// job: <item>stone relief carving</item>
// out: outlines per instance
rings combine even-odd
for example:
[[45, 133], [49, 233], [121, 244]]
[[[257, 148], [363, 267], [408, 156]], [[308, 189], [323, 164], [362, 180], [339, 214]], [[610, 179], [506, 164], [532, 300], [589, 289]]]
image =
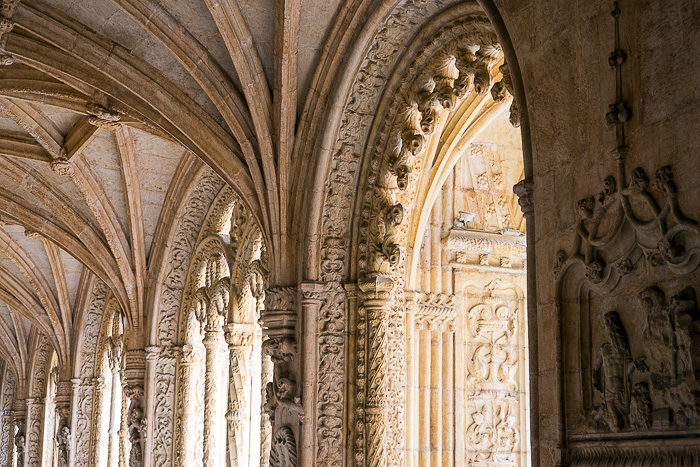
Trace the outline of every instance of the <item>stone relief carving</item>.
[[129, 454], [129, 467], [141, 467], [144, 461], [143, 457], [144, 453], [144, 444], [146, 436], [146, 428], [147, 422], [141, 407], [137, 405], [130, 409], [128, 417], [128, 427], [130, 446], [131, 446]]
[[177, 315], [181, 305], [190, 262], [196, 241], [208, 210], [216, 196], [223, 186], [223, 182], [213, 171], [206, 169], [190, 195], [187, 203], [184, 208], [180, 224], [175, 232], [172, 249], [169, 253], [170, 257], [169, 267], [162, 285], [160, 302], [161, 306], [158, 328], [158, 338], [161, 346], [171, 346], [176, 344]]
[[41, 437], [43, 408], [41, 399], [38, 398], [33, 400], [27, 399], [27, 440], [26, 461], [28, 466], [32, 467], [40, 465], [42, 445], [43, 445]]
[[297, 467], [297, 449], [295, 437], [293, 432], [289, 427], [283, 426], [277, 430], [272, 441], [272, 444], [270, 454], [270, 467]]
[[90, 380], [77, 380], [77, 396], [78, 406], [75, 412], [76, 421], [75, 423], [76, 429], [74, 462], [76, 466], [84, 467], [88, 465], [90, 452], [89, 446], [90, 442], [92, 406], [93, 404], [93, 394], [94, 388]]
[[[625, 184], [624, 157], [620, 161], [618, 178], [608, 175], [603, 184], [603, 188], [597, 197], [588, 197], [580, 200], [577, 205], [578, 221], [576, 230], [577, 234], [573, 253], [567, 254], [563, 249], [557, 253], [553, 269], [557, 275], [565, 268], [576, 262], [584, 263], [587, 277], [593, 283], [613, 282], [638, 267], [635, 253], [640, 252], [651, 267], [666, 266], [673, 274], [686, 274], [696, 269], [700, 263], [700, 230], [698, 222], [685, 216], [680, 207], [671, 167], [667, 165], [657, 170], [652, 181], [640, 166], [631, 172], [629, 184]], [[612, 257], [605, 252], [618, 241], [632, 245], [630, 254]], [[645, 206], [644, 212], [639, 214], [639, 206]]]
[[25, 437], [23, 431], [18, 431], [15, 437], [15, 442], [17, 466], [24, 465], [25, 461], [24, 450], [25, 452]]
[[316, 398], [317, 409], [316, 432], [317, 446], [316, 460], [321, 464], [336, 467], [341, 467], [344, 462], [343, 435], [344, 418], [345, 384], [346, 351], [347, 297], [344, 287], [338, 281], [321, 285], [309, 290], [303, 290], [302, 295], [304, 300], [319, 301], [318, 318], [318, 378]]
[[465, 343], [467, 361], [466, 380], [468, 424], [466, 444], [469, 451], [469, 465], [479, 465], [495, 463], [499, 465], [520, 465], [521, 435], [520, 405], [523, 401], [519, 379], [520, 358], [522, 350], [521, 331], [522, 313], [521, 308], [522, 298], [514, 285], [496, 277], [484, 286], [471, 285], [467, 289], [467, 299], [468, 307], [465, 317], [466, 332]]
[[[605, 314], [606, 341], [601, 346], [593, 377], [593, 385], [601, 394], [603, 402], [602, 411], [602, 418], [612, 431], [616, 432], [630, 426], [630, 411], [632, 388], [632, 375], [634, 371], [646, 372], [647, 368], [643, 359], [633, 359], [626, 331], [617, 312], [611, 311]], [[647, 425], [647, 420], [635, 420], [631, 423]]]
[[[604, 324], [609, 338], [601, 347], [593, 375], [593, 385], [599, 393], [603, 405], [594, 407], [589, 416], [594, 426], [614, 432], [647, 430], [659, 428], [696, 426], [700, 421], [700, 404], [697, 396], [700, 392], [698, 365], [700, 361], [700, 312], [698, 308], [694, 288], [686, 287], [667, 300], [664, 291], [655, 285], [642, 290], [638, 295], [640, 308], [636, 316], [645, 323], [642, 339], [636, 349], [631, 349], [627, 333], [617, 312], [611, 311], [605, 314]], [[638, 358], [633, 358], [633, 350], [639, 353]]]
[[[657, 170], [651, 179], [641, 167], [632, 170], [626, 182], [625, 151], [617, 151], [618, 175], [606, 177], [600, 194], [581, 199], [577, 204], [578, 217], [574, 247], [571, 253], [561, 250], [555, 256], [554, 271], [561, 288], [569, 272], [582, 267], [582, 280], [594, 289], [608, 293], [614, 291], [623, 280], [639, 285], [645, 267], [661, 281], [662, 270], [671, 273], [663, 279], [673, 283], [675, 294], [667, 301], [662, 282], [638, 289], [638, 307], [606, 312], [601, 320], [603, 326], [594, 324], [602, 312], [591, 311], [591, 326], [608, 339], [597, 350], [591, 378], [598, 400], [585, 409], [590, 429], [607, 432], [621, 432], [677, 429], [697, 425], [700, 421], [700, 410], [694, 373], [692, 343], [696, 339], [698, 315], [694, 288], [681, 286], [674, 277], [681, 277], [697, 269], [700, 262], [700, 231], [695, 220], [688, 218], [681, 209], [671, 167], [667, 165]], [[635, 339], [628, 339], [623, 320], [625, 316], [633, 316], [644, 324], [642, 333], [635, 332]]]
[[[297, 290], [293, 287], [277, 287], [267, 289], [265, 293], [265, 308], [261, 316], [264, 339], [262, 345], [262, 355], [270, 357], [274, 365], [273, 372], [273, 382], [267, 385], [265, 409], [274, 427], [279, 409], [293, 415], [300, 420], [303, 415], [300, 390], [297, 384], [298, 363], [296, 333], [297, 309]], [[270, 460], [272, 466], [272, 453]]]
[[154, 412], [155, 422], [153, 428], [155, 434], [153, 438], [153, 465], [159, 467], [171, 465], [172, 459], [172, 443], [168, 440], [172, 438], [164, 438], [169, 434], [172, 436], [174, 413], [173, 409], [175, 405], [175, 356], [167, 354], [161, 353], [156, 364], [156, 368]]
[[471, 420], [466, 433], [468, 443], [473, 452], [469, 459], [469, 466], [489, 465], [514, 466], [520, 464], [516, 450], [520, 443], [520, 436], [518, 418], [514, 412], [518, 402], [514, 396], [507, 396], [500, 398], [485, 397], [481, 394], [477, 393], [469, 397], [469, 401], [475, 408], [471, 415]]
[[418, 302], [415, 308], [416, 324], [419, 329], [438, 329], [442, 331], [454, 331], [455, 318], [454, 295], [427, 293], [429, 294], [420, 294]]

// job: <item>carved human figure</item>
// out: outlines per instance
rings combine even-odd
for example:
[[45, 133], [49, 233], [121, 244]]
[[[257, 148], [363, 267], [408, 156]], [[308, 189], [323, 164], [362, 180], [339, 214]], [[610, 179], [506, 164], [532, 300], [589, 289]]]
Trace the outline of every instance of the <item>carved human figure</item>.
[[697, 305], [695, 290], [690, 285], [671, 297], [668, 306], [669, 313], [672, 317], [675, 331], [675, 343], [677, 355], [676, 374], [679, 381], [686, 381], [692, 383], [700, 380], [700, 311]]
[[67, 467], [68, 465], [69, 452], [71, 441], [71, 435], [70, 428], [64, 425], [59, 431], [57, 437], [58, 452], [57, 453], [57, 463], [59, 467]]
[[[664, 399], [668, 388], [675, 378], [675, 356], [674, 333], [668, 312], [665, 306], [665, 294], [660, 288], [654, 286], [643, 289], [637, 297], [646, 312], [646, 327], [644, 331], [645, 344], [649, 355], [650, 376], [651, 388], [655, 398]], [[662, 400], [655, 400], [657, 406], [662, 405]]]
[[646, 382], [638, 382], [633, 387], [631, 396], [629, 413], [630, 427], [634, 430], [647, 429], [647, 430], [652, 428], [652, 403], [650, 393], [649, 384]]
[[632, 357], [627, 334], [618, 313], [613, 310], [605, 314], [604, 323], [605, 329], [608, 335], [608, 341], [602, 344], [594, 373], [594, 386], [601, 394], [603, 402], [603, 416], [606, 423], [613, 432], [618, 432], [629, 426], [629, 415], [631, 388], [631, 376], [635, 368], [641, 371], [647, 370], [642, 358], [635, 363]]
[[128, 421], [131, 446], [129, 457], [129, 467], [141, 467], [143, 463], [142, 441], [144, 433], [144, 423], [143, 410], [138, 406], [131, 408]]
[[15, 437], [16, 457], [17, 461], [16, 466], [24, 466], [24, 457], [25, 437], [23, 433], [18, 433]]

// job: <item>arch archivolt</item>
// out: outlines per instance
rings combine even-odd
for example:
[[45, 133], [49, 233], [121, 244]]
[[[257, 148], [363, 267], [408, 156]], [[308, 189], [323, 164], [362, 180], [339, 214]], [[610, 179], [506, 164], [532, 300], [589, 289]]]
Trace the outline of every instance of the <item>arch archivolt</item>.
[[[507, 112], [514, 86], [499, 43], [488, 18], [476, 3], [465, 3], [446, 9], [418, 31], [398, 62], [392, 62], [391, 49], [410, 22], [396, 20], [414, 13], [415, 2], [396, 7], [379, 31], [359, 68], [350, 92], [353, 97], [344, 108], [330, 162], [320, 223], [318, 270], [308, 273], [325, 281], [359, 280], [359, 290], [350, 286], [349, 304], [351, 329], [357, 329], [354, 358], [356, 393], [353, 398], [357, 406], [348, 444], [357, 465], [374, 465], [375, 461], [401, 466], [407, 461], [404, 450], [407, 446], [406, 407], [406, 358], [407, 354], [405, 320], [407, 303], [423, 295], [404, 297], [404, 290], [415, 288], [420, 249], [431, 209], [445, 181], [472, 141], [495, 119]], [[455, 305], [436, 304], [424, 297], [417, 300], [428, 310], [445, 308], [445, 313], [456, 313]], [[510, 122], [519, 125], [517, 105], [510, 103]], [[366, 147], [356, 143], [367, 140]]]

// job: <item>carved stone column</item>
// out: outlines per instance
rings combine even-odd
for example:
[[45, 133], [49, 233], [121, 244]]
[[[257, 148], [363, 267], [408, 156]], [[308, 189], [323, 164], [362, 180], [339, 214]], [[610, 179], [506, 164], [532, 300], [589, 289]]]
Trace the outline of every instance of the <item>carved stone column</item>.
[[205, 328], [205, 335], [203, 343], [206, 350], [205, 371], [204, 423], [203, 434], [203, 462], [205, 467], [213, 467], [221, 457], [223, 452], [221, 448], [223, 441], [220, 436], [219, 421], [222, 410], [223, 391], [221, 373], [222, 375], [221, 352], [224, 342], [224, 335], [221, 322], [222, 318], [210, 303]]
[[[157, 363], [160, 353], [160, 347], [156, 346], [145, 347], [146, 370], [144, 394], [144, 415], [145, 419], [144, 428], [146, 434], [153, 433], [154, 429], [153, 427], [155, 410], [154, 409], [154, 399], [156, 375], [156, 369]], [[150, 467], [153, 447], [153, 436], [145, 436], [143, 457], [144, 461], [144, 467]]]
[[255, 328], [255, 324], [237, 324], [231, 323], [226, 326], [226, 340], [229, 352], [229, 385], [228, 408], [226, 416], [228, 424], [228, 444], [230, 465], [248, 465], [250, 456], [249, 448], [250, 444], [250, 426], [246, 421], [250, 406], [248, 396], [251, 391], [249, 369], [247, 363], [251, 357]]
[[269, 462], [272, 433], [272, 428], [270, 416], [265, 407], [267, 403], [267, 391], [269, 386], [271, 388], [273, 381], [273, 364], [269, 355], [263, 355], [261, 361], [261, 401], [260, 442], [260, 467], [269, 467]]
[[176, 466], [183, 467], [189, 467], [195, 465], [194, 459], [195, 455], [195, 428], [196, 416], [194, 412], [194, 403], [196, 387], [193, 386], [194, 374], [199, 364], [200, 355], [195, 347], [191, 345], [183, 345], [179, 354], [179, 376], [178, 380], [179, 388], [179, 398], [178, 403], [179, 421], [180, 427], [178, 427], [176, 434], [176, 444], [175, 448]]
[[0, 411], [1, 416], [0, 421], [0, 467], [12, 466], [12, 454], [14, 446], [14, 427], [13, 406], [16, 388], [15, 385], [16, 382], [14, 374], [6, 368], [4, 374], [0, 388]]
[[14, 443], [12, 435], [13, 429], [13, 421], [11, 409], [2, 409], [0, 419], [0, 467], [5, 467], [11, 464], [12, 460], [10, 454], [12, 451], [12, 447]]
[[30, 467], [39, 466], [41, 461], [42, 445], [43, 447], [42, 438], [43, 416], [44, 412], [43, 408], [44, 402], [41, 398], [26, 398], [27, 407], [26, 438], [26, 450], [25, 448], [26, 465]]
[[[305, 283], [301, 285], [303, 326], [304, 331], [302, 371], [304, 376], [303, 397], [303, 406], [306, 414], [316, 414], [315, 419], [307, 418], [303, 431], [300, 463], [307, 465], [330, 466], [335, 467], [343, 465], [345, 456], [344, 445], [344, 423], [347, 326], [348, 320], [346, 291], [340, 282], [327, 283]], [[310, 464], [310, 459], [315, 459], [315, 464]]]
[[362, 295], [362, 305], [366, 312], [366, 323], [367, 357], [365, 362], [367, 370], [364, 411], [364, 441], [365, 450], [362, 464], [373, 467], [391, 464], [389, 451], [398, 448], [392, 445], [392, 428], [390, 424], [390, 414], [392, 399], [389, 378], [389, 356], [392, 351], [390, 347], [390, 332], [388, 328], [391, 318], [392, 292], [394, 288], [394, 281], [387, 276], [377, 275], [361, 280], [359, 284]]
[[270, 467], [282, 466], [283, 458], [279, 457], [282, 449], [286, 455], [297, 457], [296, 442], [299, 438], [300, 424], [303, 413], [301, 402], [301, 389], [297, 386], [300, 370], [297, 355], [297, 341], [296, 328], [297, 320], [296, 289], [292, 287], [271, 288], [266, 291], [265, 310], [261, 317], [264, 340], [262, 346], [262, 355], [269, 355], [274, 365], [272, 383], [268, 384], [265, 408], [271, 420], [273, 437], [270, 456]]
[[91, 448], [93, 460], [91, 464], [97, 467], [105, 467], [108, 461], [107, 452], [108, 439], [106, 430], [109, 414], [103, 410], [108, 396], [108, 391], [107, 380], [103, 375], [93, 379], [94, 408], [93, 415], [93, 439], [91, 443]]
[[[119, 408], [120, 412], [119, 446], [118, 450], [119, 466], [128, 466], [130, 446], [128, 426], [128, 419], [130, 399], [128, 396], [128, 388], [124, 387], [122, 391], [121, 403]], [[124, 381], [124, 372], [122, 369], [121, 374], [122, 381]]]
[[[122, 408], [122, 404], [116, 403], [122, 399], [122, 370], [120, 367], [121, 361], [117, 362], [111, 361], [112, 380], [111, 391], [110, 417], [108, 434], [109, 438], [108, 447], [108, 465], [116, 465], [120, 458], [120, 437], [124, 439], [120, 432]], [[127, 403], [124, 399], [121, 403]]]
[[72, 435], [69, 441], [68, 454], [68, 461], [70, 466], [74, 466], [76, 457], [76, 431], [79, 394], [82, 381], [80, 378], [74, 378], [70, 380], [71, 386], [71, 400], [70, 405], [71, 409], [70, 424], [70, 431]]

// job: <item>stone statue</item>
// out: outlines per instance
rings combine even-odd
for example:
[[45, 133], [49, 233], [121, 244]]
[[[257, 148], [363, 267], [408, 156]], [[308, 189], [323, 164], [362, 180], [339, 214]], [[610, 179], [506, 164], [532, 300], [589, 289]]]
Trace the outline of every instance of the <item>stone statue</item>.
[[17, 466], [24, 466], [24, 455], [25, 439], [24, 434], [18, 433], [15, 437], [15, 443], [17, 458]]
[[602, 344], [593, 377], [593, 385], [601, 394], [603, 402], [603, 420], [614, 433], [629, 427], [629, 414], [631, 394], [631, 376], [635, 369], [645, 372], [647, 368], [642, 358], [635, 362], [632, 357], [627, 335], [619, 315], [616, 311], [611, 311], [605, 314], [604, 324], [608, 337], [608, 341]]
[[57, 461], [59, 467], [67, 467], [68, 465], [69, 452], [71, 441], [71, 435], [70, 428], [64, 425], [59, 431], [57, 438], [58, 450], [58, 456]]
[[130, 411], [128, 420], [131, 448], [129, 455], [129, 467], [141, 467], [143, 464], [143, 452], [142, 441], [145, 435], [145, 419], [143, 415], [143, 411], [141, 407], [135, 406]]

